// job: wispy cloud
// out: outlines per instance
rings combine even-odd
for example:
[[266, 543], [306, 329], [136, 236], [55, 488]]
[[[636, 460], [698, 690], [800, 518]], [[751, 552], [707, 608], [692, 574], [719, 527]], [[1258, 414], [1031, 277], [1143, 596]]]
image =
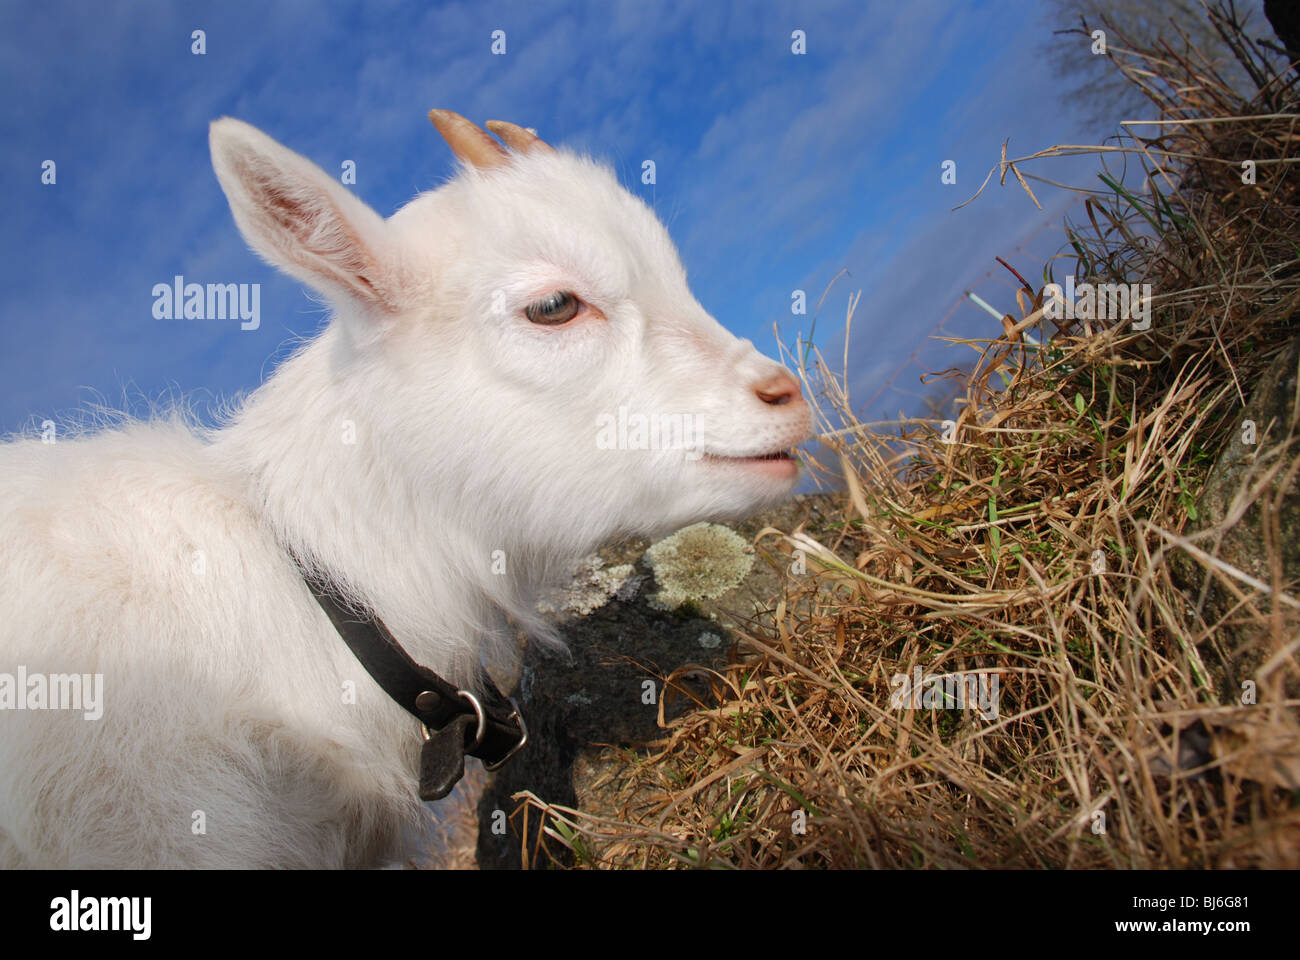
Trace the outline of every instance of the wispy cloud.
[[[424, 118], [432, 105], [537, 126], [546, 136], [601, 156], [670, 223], [701, 301], [729, 327], [769, 348], [772, 322], [791, 334], [811, 319], [789, 314], [790, 290], [804, 287], [812, 301], [842, 267], [853, 274], [828, 302], [828, 319], [850, 289], [866, 289], [855, 332], [870, 345], [857, 365], [867, 379], [908, 355], [936, 312], [1042, 216], [1006, 191], [955, 215], [949, 209], [972, 190], [1007, 135], [1028, 150], [1070, 131], [1053, 102], [1053, 65], [1025, 54], [1044, 36], [1034, 3], [741, 3], [421, 3], [390, 1], [340, 5], [280, 0], [173, 5], [49, 3], [0, 9], [0, 79], [13, 94], [0, 102], [0, 184], [8, 205], [0, 234], [0, 275], [7, 295], [0, 309], [0, 431], [79, 404], [90, 387], [112, 403], [129, 384], [146, 396], [203, 389], [220, 396], [254, 388], [285, 341], [316, 328], [322, 313], [296, 283], [273, 273], [243, 247], [209, 166], [206, 125], [218, 115], [239, 115], [333, 172], [355, 161], [358, 194], [384, 215], [449, 174], [452, 160]], [[151, 316], [151, 287], [179, 273], [203, 281], [262, 283], [262, 329], [250, 333], [222, 321], [158, 321]], [[939, 163], [949, 157], [959, 162], [959, 187], [939, 185]], [[656, 160], [659, 181], [651, 188], [638, 180], [643, 159]], [[506, 30], [508, 55], [490, 55], [491, 33]], [[58, 162], [57, 186], [40, 184], [40, 164]], [[207, 55], [192, 55], [190, 34], [206, 30]], [[790, 52], [795, 29], [807, 34], [807, 55]]]

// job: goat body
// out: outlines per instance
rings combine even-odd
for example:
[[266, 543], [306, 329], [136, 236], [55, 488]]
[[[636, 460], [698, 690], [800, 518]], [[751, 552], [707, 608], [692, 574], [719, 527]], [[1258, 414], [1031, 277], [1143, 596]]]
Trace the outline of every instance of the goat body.
[[[504, 124], [491, 125], [511, 151], [461, 117], [441, 110], [430, 115], [462, 162], [456, 178], [383, 219], [310, 162], [236, 119], [215, 121], [210, 137], [214, 167], [240, 229], [257, 253], [328, 297], [334, 316], [217, 430], [194, 429], [177, 418], [130, 423], [77, 439], [27, 438], [0, 445], [0, 675], [102, 677], [101, 717], [9, 687], [29, 710], [6, 704], [0, 682], [0, 867], [321, 867], [378, 865], [399, 857], [426, 816], [414, 790], [420, 726], [375, 684], [338, 636], [299, 575], [295, 555], [354, 603], [380, 617], [413, 657], [457, 685], [473, 688], [482, 662], [509, 663], [517, 627], [545, 643], [558, 643], [554, 628], [535, 611], [537, 593], [601, 543], [626, 535], [659, 535], [694, 521], [743, 517], [790, 494], [798, 473], [785, 451], [807, 438], [812, 418], [796, 384], [781, 367], [726, 331], [693, 299], [671, 240], [652, 212], [600, 165]], [[691, 444], [599, 444], [598, 423], [622, 412], [691, 417]]]

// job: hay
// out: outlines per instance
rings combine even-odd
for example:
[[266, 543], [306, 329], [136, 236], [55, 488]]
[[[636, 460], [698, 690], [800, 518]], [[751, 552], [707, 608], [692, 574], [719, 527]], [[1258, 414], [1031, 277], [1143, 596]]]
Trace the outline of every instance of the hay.
[[[1220, 13], [1211, 13], [1261, 91], [1247, 103], [1191, 52], [1111, 46], [1119, 67], [1151, 97], [1159, 122], [1130, 123], [1119, 142], [1091, 148], [1106, 163], [1140, 164], [1145, 190], [1120, 171], [1108, 171], [1037, 287], [1020, 278], [1019, 307], [988, 340], [958, 342], [978, 351], [978, 365], [960, 378], [956, 409], [947, 423], [911, 421], [884, 433], [854, 416], [844, 384], [814, 348], [791, 350], [825, 423], [822, 441], [839, 457], [846, 489], [842, 521], [817, 530], [763, 531], [756, 544], [768, 561], [793, 569], [768, 625], [741, 625], [729, 667], [713, 678], [714, 701], [665, 726], [665, 738], [625, 769], [619, 819], [592, 816], [524, 793], [518, 814], [543, 818], [542, 846], [528, 852], [534, 863], [563, 848], [580, 865], [639, 867], [1200, 867], [1300, 865], [1300, 725], [1294, 698], [1300, 595], [1274, 556], [1267, 583], [1214, 556], [1219, 529], [1196, 529], [1198, 495], [1217, 456], [1237, 438], [1251, 386], [1300, 328], [1300, 116], [1293, 81]], [[1232, 616], [1258, 621], [1256, 702], [1223, 680], [1215, 621], [1173, 574], [1175, 555], [1238, 600]], [[1151, 284], [1149, 330], [1124, 319], [1049, 319], [1045, 287], [1066, 273], [1095, 284]], [[1031, 166], [1085, 148], [1066, 146], [998, 164], [993, 172], [1030, 192]], [[1283, 446], [1269, 475], [1294, 487], [1300, 451]], [[1243, 160], [1255, 161], [1255, 184], [1242, 183]]]

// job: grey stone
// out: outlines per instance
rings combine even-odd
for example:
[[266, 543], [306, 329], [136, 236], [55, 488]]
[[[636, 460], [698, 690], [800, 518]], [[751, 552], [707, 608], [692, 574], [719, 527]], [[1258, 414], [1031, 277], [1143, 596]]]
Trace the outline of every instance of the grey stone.
[[[567, 656], [532, 647], [527, 651], [518, 696], [531, 733], [527, 748], [490, 777], [479, 805], [479, 824], [489, 824], [497, 809], [512, 815], [517, 805], [511, 794], [527, 789], [545, 801], [614, 816], [597, 785], [621, 764], [620, 751], [633, 750], [663, 735], [657, 723], [663, 678], [686, 664], [721, 667], [734, 640], [732, 614], [761, 620], [780, 595], [782, 572], [758, 555], [749, 574], [738, 586], [717, 597], [671, 611], [653, 606], [652, 570], [642, 558], [650, 543], [636, 539], [600, 551], [601, 564], [584, 567], [608, 570], [631, 564], [634, 570], [608, 600], [585, 615], [569, 619], [562, 630], [570, 651]], [[807, 518], [814, 529], [839, 515], [840, 495], [807, 494], [730, 527], [748, 541], [767, 525], [789, 532]], [[504, 837], [480, 828], [477, 855], [481, 869], [521, 867], [521, 839], [514, 829], [522, 822], [518, 817]], [[665, 718], [675, 717], [690, 706], [688, 695], [675, 695], [667, 700]], [[684, 680], [679, 685], [710, 704], [704, 680]], [[656, 702], [645, 703], [645, 682], [652, 681]], [[700, 639], [710, 634], [719, 639], [711, 648]], [[768, 550], [781, 563], [786, 555]], [[530, 815], [530, 831], [536, 826], [536, 815]]]

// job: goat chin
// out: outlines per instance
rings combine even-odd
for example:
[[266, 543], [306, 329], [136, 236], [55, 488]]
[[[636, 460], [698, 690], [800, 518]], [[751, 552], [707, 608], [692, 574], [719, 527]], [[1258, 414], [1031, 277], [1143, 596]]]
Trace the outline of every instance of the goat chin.
[[212, 160], [237, 224], [254, 251], [331, 300], [333, 318], [216, 429], [197, 428], [179, 415], [14, 440], [0, 450], [0, 867], [338, 867], [382, 865], [428, 842], [429, 814], [414, 792], [420, 726], [382, 692], [342, 642], [302, 580], [291, 554], [330, 577], [344, 596], [379, 615], [412, 656], [457, 685], [473, 688], [480, 663], [509, 663], [520, 627], [544, 643], [558, 643], [554, 628], [536, 612], [537, 593], [604, 540], [631, 533], [661, 534], [696, 520], [738, 518], [789, 495], [799, 475], [787, 452], [809, 437], [812, 415], [793, 377], [711, 318], [691, 295], [674, 247], [656, 216], [598, 163], [496, 124], [510, 151], [444, 110], [434, 120], [463, 164], [455, 178], [384, 220], [316, 166], [248, 125], [227, 118], [211, 126]]

